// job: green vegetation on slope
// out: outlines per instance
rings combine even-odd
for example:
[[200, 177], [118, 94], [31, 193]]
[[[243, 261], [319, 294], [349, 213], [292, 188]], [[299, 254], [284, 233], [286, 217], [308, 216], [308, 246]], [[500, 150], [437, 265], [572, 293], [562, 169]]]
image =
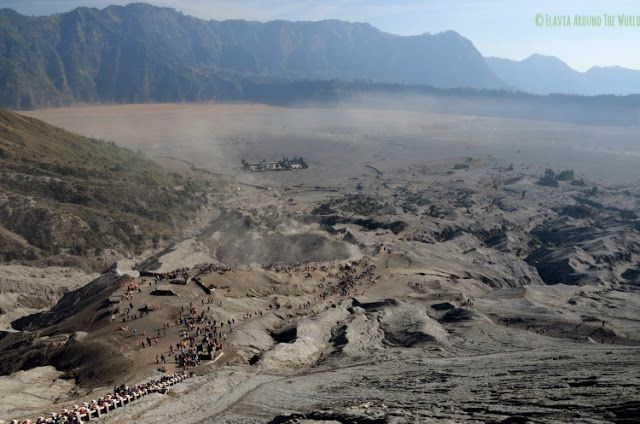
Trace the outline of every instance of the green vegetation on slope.
[[142, 155], [117, 146], [113, 143], [81, 137], [37, 120], [0, 109], [0, 247], [0, 260], [30, 260], [69, 256], [83, 256], [107, 248], [112, 248], [122, 252], [139, 252], [164, 237], [171, 237], [179, 225], [187, 221], [207, 201], [201, 182], [165, 170]]
[[82, 8], [53, 16], [27, 17], [8, 9], [0, 9], [0, 104], [21, 110], [76, 101], [129, 103], [155, 101], [192, 101], [218, 99], [246, 94], [240, 84], [247, 78], [328, 80], [333, 79], [354, 79], [451, 87], [495, 88], [506, 87], [493, 73], [470, 41], [451, 31], [442, 34], [411, 36], [397, 36], [385, 33], [369, 25], [336, 21], [304, 22], [279, 21], [263, 23], [236, 20], [217, 22], [189, 17], [174, 10], [137, 3], [125, 7], [113, 6], [104, 9]]

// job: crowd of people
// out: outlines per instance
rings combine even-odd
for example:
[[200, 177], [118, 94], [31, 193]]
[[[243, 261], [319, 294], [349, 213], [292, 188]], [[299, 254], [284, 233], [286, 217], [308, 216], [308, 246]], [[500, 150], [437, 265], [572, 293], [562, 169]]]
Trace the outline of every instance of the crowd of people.
[[[165, 375], [134, 386], [128, 386], [124, 384], [119, 385], [114, 388], [113, 392], [94, 400], [90, 402], [85, 402], [81, 405], [75, 405], [70, 409], [64, 409], [59, 413], [51, 413], [49, 417], [39, 417], [35, 420], [26, 419], [24, 420], [12, 420], [10, 424], [61, 424], [65, 423], [72, 424], [78, 423], [89, 420], [112, 410], [144, 395], [155, 392], [165, 392], [170, 386], [182, 381], [189, 376], [185, 371], [169, 375]], [[0, 420], [0, 424], [4, 423]]]
[[[210, 308], [214, 303], [213, 297], [209, 295], [206, 299], [201, 299], [199, 311], [193, 302], [180, 308], [175, 325], [183, 327], [175, 344], [170, 344], [168, 353], [156, 354], [156, 364], [163, 365], [171, 359], [184, 370], [198, 366], [204, 358], [214, 358], [217, 352], [222, 350], [223, 344], [235, 324], [235, 318], [224, 320], [214, 318]], [[333, 296], [342, 297], [346, 296], [360, 283], [366, 281], [373, 284], [375, 266], [366, 258], [343, 263], [317, 264], [296, 264], [288, 265], [272, 264], [263, 266], [263, 269], [273, 272], [298, 273], [309, 274], [318, 271], [323, 271], [332, 282], [321, 283], [322, 290], [315, 296], [314, 301], [325, 300]], [[229, 271], [230, 267], [217, 264], [200, 264], [192, 268], [181, 268], [169, 273], [162, 274], [162, 278], [174, 278], [191, 274], [200, 275], [215, 272], [223, 273]], [[139, 341], [140, 348], [158, 343], [156, 338], [146, 336], [146, 346], [143, 339]], [[291, 304], [282, 305], [275, 300], [268, 309], [292, 308]], [[313, 302], [309, 300], [299, 305], [296, 309], [307, 309], [313, 306]], [[262, 315], [262, 311], [244, 314], [242, 320], [250, 319], [258, 315]], [[166, 323], [162, 331], [166, 336], [166, 328], [172, 324]], [[130, 287], [134, 292], [137, 287]]]
[[214, 358], [217, 351], [221, 351], [223, 347], [223, 342], [231, 331], [235, 322], [235, 318], [226, 321], [214, 319], [211, 313], [211, 309], [210, 305], [214, 300], [209, 296], [206, 303], [202, 300], [202, 305], [200, 313], [195, 305], [191, 302], [188, 307], [180, 307], [177, 323], [184, 327], [176, 344], [169, 345], [170, 355], [174, 358], [176, 363], [184, 369], [188, 369], [197, 366], [203, 357]]
[[213, 273], [223, 274], [232, 270], [230, 266], [219, 264], [199, 264], [194, 267], [195, 274], [194, 277], [206, 275]]
[[322, 299], [326, 299], [332, 296], [346, 296], [350, 294], [351, 290], [361, 283], [366, 282], [372, 285], [377, 278], [373, 276], [376, 266], [370, 262], [366, 257], [361, 259], [352, 261], [344, 264], [340, 264], [336, 267], [335, 272], [329, 273], [329, 277], [336, 281], [332, 284], [327, 285], [323, 291], [318, 295]]
[[157, 283], [158, 282], [164, 280], [173, 280], [179, 278], [184, 278], [185, 280], [189, 278], [192, 270], [188, 267], [184, 267], [180, 268], [168, 272], [162, 273], [154, 273], [153, 275]]
[[[142, 291], [141, 287], [135, 279], [130, 279], [132, 280], [127, 281], [123, 287], [123, 292], [120, 298], [120, 302], [125, 305], [128, 301], [129, 306], [123, 309], [121, 314], [122, 318], [122, 322], [132, 321], [142, 317], [149, 311], [144, 310], [140, 310], [136, 311], [132, 303], [133, 297], [136, 293], [141, 293]], [[111, 321], [115, 321], [115, 311], [113, 311], [112, 317]]]
[[[379, 277], [375, 276], [375, 267], [367, 257], [345, 263], [316, 264], [294, 265], [266, 265], [263, 268], [273, 272], [301, 273], [307, 278], [312, 278], [312, 272], [319, 271], [326, 273], [326, 277], [321, 277], [319, 286], [321, 291], [313, 297], [313, 301], [309, 300], [297, 305], [296, 309], [303, 310], [311, 308], [319, 302], [325, 301], [333, 297], [344, 297], [350, 295], [354, 289], [363, 283], [373, 284]], [[281, 310], [281, 308], [288, 309], [294, 309], [291, 303], [282, 303], [276, 298], [269, 305], [269, 309]]]
[[[164, 391], [168, 386], [186, 378], [188, 369], [198, 366], [204, 358], [214, 358], [217, 352], [223, 350], [223, 343], [231, 332], [236, 322], [235, 318], [224, 320], [214, 318], [210, 310], [215, 301], [211, 295], [201, 301], [200, 309], [196, 307], [193, 302], [181, 307], [175, 322], [163, 324], [163, 329], [158, 331], [158, 337], [152, 337], [133, 329], [133, 335], [143, 336], [139, 341], [139, 348], [150, 347], [157, 343], [161, 333], [166, 336], [168, 328], [174, 325], [182, 327], [177, 342], [168, 346], [168, 353], [156, 354], [156, 364], [161, 365], [160, 370], [166, 371], [165, 365], [168, 359], [173, 359], [178, 367], [182, 368], [181, 372], [166, 376], [132, 387], [123, 384], [115, 387], [113, 393], [61, 412], [51, 414], [49, 418], [40, 417], [34, 421], [28, 420], [13, 420], [14, 424], [77, 423], [97, 415], [97, 411], [104, 413], [133, 399], [151, 392]], [[297, 309], [305, 309], [313, 307], [316, 303], [330, 298], [347, 296], [359, 283], [366, 282], [373, 283], [375, 266], [365, 258], [346, 263], [277, 265], [275, 264], [263, 266], [265, 270], [278, 273], [301, 273], [308, 277], [318, 270], [326, 273], [326, 278], [322, 277], [321, 290], [313, 299], [297, 305]], [[162, 279], [187, 278], [193, 274], [197, 276], [215, 272], [226, 273], [232, 268], [216, 264], [204, 264], [189, 268], [181, 268], [168, 273], [155, 274], [156, 284]], [[121, 311], [123, 322], [141, 318], [148, 313], [145, 308], [135, 309], [132, 302], [135, 293], [141, 293], [141, 287], [135, 280], [126, 284], [121, 300], [128, 302], [128, 307]], [[263, 314], [263, 310], [243, 314], [240, 320], [247, 320]], [[269, 305], [269, 309], [280, 309], [281, 305], [276, 302]], [[288, 304], [284, 308], [292, 309], [292, 305]]]
[[153, 276], [156, 282], [174, 280], [180, 278], [186, 280], [192, 277], [194, 278], [214, 273], [223, 274], [232, 270], [232, 267], [226, 265], [209, 263], [196, 264], [193, 268], [187, 267], [180, 268], [164, 273], [147, 273], [147, 275]]

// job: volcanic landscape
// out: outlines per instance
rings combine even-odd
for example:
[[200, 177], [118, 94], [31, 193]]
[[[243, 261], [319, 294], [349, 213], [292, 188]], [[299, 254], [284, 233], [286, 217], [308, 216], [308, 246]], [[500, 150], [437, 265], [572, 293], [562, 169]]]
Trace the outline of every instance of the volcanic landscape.
[[[640, 197], [637, 128], [581, 126], [570, 124], [358, 107], [280, 107], [238, 104], [92, 106], [33, 111], [27, 114], [82, 135], [107, 139], [144, 153], [159, 164], [209, 180], [208, 203], [181, 238], [135, 256], [117, 258], [100, 273], [53, 267], [56, 278], [43, 279], [35, 267], [2, 265], [3, 332], [0, 338], [0, 417], [40, 416], [94, 400], [121, 384], [132, 385], [182, 369], [174, 354], [179, 345], [201, 346], [202, 359], [187, 369], [193, 376], [163, 392], [151, 394], [100, 418], [104, 423], [257, 423], [375, 423], [442, 422], [513, 423], [538, 422], [633, 423], [640, 417]], [[240, 161], [275, 160], [302, 155], [310, 168], [290, 171], [244, 172]]]

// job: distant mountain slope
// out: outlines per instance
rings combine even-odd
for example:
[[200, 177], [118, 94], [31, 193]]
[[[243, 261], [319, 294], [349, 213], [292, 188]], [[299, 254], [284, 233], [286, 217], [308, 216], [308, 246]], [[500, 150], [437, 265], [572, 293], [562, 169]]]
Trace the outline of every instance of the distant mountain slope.
[[551, 56], [533, 55], [521, 61], [498, 58], [487, 58], [487, 61], [497, 75], [514, 88], [536, 94], [560, 93], [565, 94], [580, 94], [583, 89], [583, 82], [579, 73], [560, 60]]
[[40, 121], [0, 109], [0, 261], [23, 260], [53, 260], [64, 261], [71, 257], [96, 253], [96, 249], [112, 248], [124, 253], [136, 252], [151, 245], [155, 238], [172, 235], [176, 225], [187, 220], [204, 201], [198, 187], [176, 175], [170, 174], [141, 155], [119, 147], [112, 143], [89, 139], [73, 134]]
[[612, 94], [619, 95], [640, 94], [640, 71], [632, 70], [619, 67], [595, 67], [584, 73], [576, 71], [556, 57], [535, 54], [521, 61], [489, 57], [487, 62], [495, 73], [508, 84], [521, 90], [536, 94], [549, 94], [553, 93], [589, 95]]
[[585, 94], [592, 93], [601, 93], [606, 91], [611, 93], [624, 95], [629, 94], [640, 94], [640, 71], [614, 66], [616, 67], [593, 67], [585, 73], [588, 89]]
[[371, 107], [429, 111], [439, 113], [480, 116], [490, 116], [549, 121], [569, 122], [590, 125], [640, 125], [640, 95], [618, 96], [609, 95], [593, 96], [563, 95], [556, 94], [544, 96], [504, 90], [478, 90], [466, 88], [441, 89], [427, 86], [362, 82], [328, 81], [258, 82], [250, 80], [241, 80], [239, 84], [240, 90], [229, 96], [220, 98], [227, 101], [247, 101], [285, 106], [318, 105], [358, 105], [369, 108]]
[[73, 102], [131, 102], [197, 100], [212, 99], [238, 90], [237, 81], [239, 77], [286, 79], [355, 79], [451, 87], [496, 88], [507, 87], [495, 75], [470, 41], [451, 31], [435, 35], [399, 36], [384, 33], [367, 24], [332, 21], [310, 22], [287, 22], [207, 21], [187, 16], [173, 10], [138, 3], [124, 7], [112, 6], [103, 10], [80, 8], [67, 13], [45, 17], [26, 17], [8, 9], [0, 10], [0, 104], [22, 109]]

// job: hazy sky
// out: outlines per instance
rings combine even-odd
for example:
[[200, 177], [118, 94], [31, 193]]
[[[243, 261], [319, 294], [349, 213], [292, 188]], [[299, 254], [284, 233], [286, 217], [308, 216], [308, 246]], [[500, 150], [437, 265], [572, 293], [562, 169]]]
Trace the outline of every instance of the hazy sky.
[[[640, 0], [342, 0], [150, 0], [152, 4], [172, 7], [194, 16], [215, 19], [239, 18], [264, 21], [277, 19], [292, 20], [308, 20], [337, 19], [370, 23], [387, 32], [406, 35], [453, 29], [471, 40], [483, 55], [522, 59], [533, 53], [539, 53], [557, 56], [578, 70], [586, 70], [592, 66], [607, 66], [616, 65], [640, 70]], [[31, 16], [66, 11], [81, 5], [101, 8], [111, 4], [126, 4], [132, 1], [112, 0], [0, 0], [0, 7], [9, 7]], [[639, 26], [607, 27], [603, 23], [593, 28], [536, 26], [536, 16], [539, 12], [542, 16], [569, 15], [573, 18], [576, 14], [593, 16], [614, 15], [631, 15], [637, 17]]]

